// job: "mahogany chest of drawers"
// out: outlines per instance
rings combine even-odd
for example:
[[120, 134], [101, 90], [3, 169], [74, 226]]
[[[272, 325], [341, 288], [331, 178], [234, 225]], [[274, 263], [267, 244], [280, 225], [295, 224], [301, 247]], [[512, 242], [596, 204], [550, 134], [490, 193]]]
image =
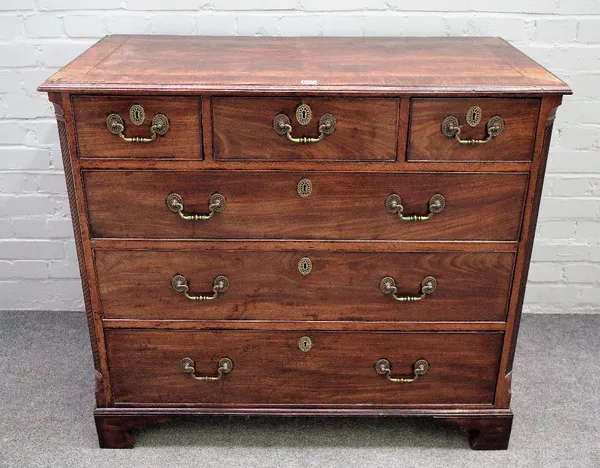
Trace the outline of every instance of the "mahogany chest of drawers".
[[244, 38], [108, 36], [41, 85], [55, 106], [95, 365], [97, 388], [95, 418], [102, 447], [132, 447], [131, 430], [182, 415], [225, 415], [430, 416], [466, 430], [473, 449], [506, 449], [512, 422], [510, 395], [512, 364], [554, 114], [569, 87], [500, 38]]

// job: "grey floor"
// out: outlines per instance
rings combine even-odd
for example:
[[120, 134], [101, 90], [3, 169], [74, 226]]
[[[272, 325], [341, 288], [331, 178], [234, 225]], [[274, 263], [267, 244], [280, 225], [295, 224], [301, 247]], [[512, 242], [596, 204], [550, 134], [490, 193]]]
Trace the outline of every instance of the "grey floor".
[[502, 452], [474, 452], [469, 449], [464, 435], [451, 428], [441, 428], [426, 420], [281, 418], [211, 418], [177, 422], [138, 432], [135, 450], [102, 450], [98, 448], [92, 416], [93, 402], [92, 362], [84, 316], [80, 313], [32, 312], [0, 312], [0, 467], [177, 467], [184, 466], [213, 467], [404, 467], [571, 467], [575, 468], [600, 467], [600, 315], [526, 316], [523, 321], [513, 381], [513, 409], [516, 414], [509, 451]]

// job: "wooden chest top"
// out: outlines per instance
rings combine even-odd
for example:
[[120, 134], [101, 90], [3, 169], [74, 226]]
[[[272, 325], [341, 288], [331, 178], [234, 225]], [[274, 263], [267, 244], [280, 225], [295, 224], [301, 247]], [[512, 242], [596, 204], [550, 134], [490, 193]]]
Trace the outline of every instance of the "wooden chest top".
[[332, 92], [340, 93], [409, 94], [498, 93], [537, 94], [544, 93], [571, 94], [566, 84], [522, 53], [500, 38], [353, 38], [205, 37], [115, 35], [106, 37], [49, 79], [40, 87], [40, 91], [99, 92], [128, 91], [138, 93], [226, 92], [274, 92], [279, 91], [316, 94]]

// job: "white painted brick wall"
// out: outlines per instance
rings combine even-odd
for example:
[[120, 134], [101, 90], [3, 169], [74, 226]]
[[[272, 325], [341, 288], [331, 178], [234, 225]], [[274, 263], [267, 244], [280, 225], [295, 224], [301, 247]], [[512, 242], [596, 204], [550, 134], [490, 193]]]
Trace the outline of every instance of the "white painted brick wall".
[[240, 35], [379, 35], [502, 36], [572, 85], [575, 95], [566, 98], [557, 115], [525, 307], [530, 312], [600, 312], [600, 0], [509, 0], [489, 2], [433, 0], [418, 2], [403, 0], [375, 0], [364, 2], [353, 0], [266, 0], [249, 2], [240, 0], [183, 0], [176, 2], [153, 0], [0, 0], [0, 309], [81, 309], [82, 301], [59, 146], [51, 104], [34, 89], [38, 84], [105, 34], [118, 33]]

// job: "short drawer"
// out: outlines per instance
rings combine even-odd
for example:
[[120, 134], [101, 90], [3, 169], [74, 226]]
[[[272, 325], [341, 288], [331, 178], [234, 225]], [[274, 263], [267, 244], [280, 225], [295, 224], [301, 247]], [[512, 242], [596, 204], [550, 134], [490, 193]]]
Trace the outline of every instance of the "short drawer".
[[527, 174], [409, 173], [335, 173], [329, 172], [307, 173], [195, 171], [83, 171], [92, 237], [118, 237], [216, 239], [295, 239], [488, 240], [512, 241], [518, 239], [521, 217], [528, 178]]
[[175, 97], [121, 96], [116, 97], [96, 96], [73, 96], [72, 100], [79, 158], [125, 158], [188, 159], [195, 160], [202, 159], [202, 143], [200, 98], [191, 97]]
[[[281, 248], [274, 251], [251, 250], [253, 246], [245, 245], [243, 250], [206, 250], [199, 248], [192, 250], [95, 250], [95, 263], [103, 317], [107, 319], [201, 320], [342, 321], [501, 321], [505, 319], [514, 263], [514, 252], [393, 252], [287, 251]], [[197, 300], [198, 296], [212, 297], [208, 300]], [[226, 281], [226, 287], [219, 286], [219, 281]]]
[[532, 160], [540, 99], [494, 98], [446, 98], [442, 99], [416, 98], [411, 100], [410, 111], [409, 138], [407, 153], [407, 161], [522, 161], [527, 162]]
[[[116, 404], [156, 403], [225, 404], [310, 404], [329, 405], [358, 404], [371, 406], [425, 404], [472, 404], [491, 405], [493, 401], [503, 336], [500, 332], [471, 333], [309, 332], [304, 335], [300, 332], [248, 331], [198, 331], [106, 330], [111, 383]], [[219, 380], [197, 380], [192, 377], [219, 377], [219, 362], [222, 370]], [[387, 379], [413, 379], [416, 373], [418, 378], [413, 381], [397, 382]]]
[[333, 98], [281, 98], [277, 97], [255, 98], [242, 98], [224, 97], [212, 99], [214, 160], [243, 160], [284, 161], [305, 160], [396, 161], [399, 99]]

